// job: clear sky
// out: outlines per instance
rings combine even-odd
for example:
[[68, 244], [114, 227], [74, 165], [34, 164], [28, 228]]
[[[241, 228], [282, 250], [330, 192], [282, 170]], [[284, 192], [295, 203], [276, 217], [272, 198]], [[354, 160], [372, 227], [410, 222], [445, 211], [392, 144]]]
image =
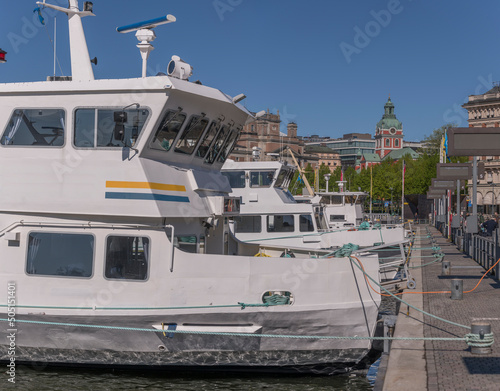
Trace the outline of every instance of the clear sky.
[[[376, 124], [381, 119], [384, 104], [390, 93], [398, 119], [403, 122], [405, 140], [418, 141], [445, 123], [454, 122], [461, 126], [467, 126], [465, 110], [460, 107], [471, 94], [483, 93], [491, 88], [492, 82], [499, 80], [500, 44], [499, 2], [494, 0], [464, 1], [460, 0], [235, 0], [93, 0], [95, 16], [83, 19], [91, 58], [98, 57], [98, 66], [94, 68], [96, 78], [141, 77], [141, 62], [134, 34], [118, 34], [116, 27], [169, 14], [176, 16], [178, 22], [156, 28], [157, 39], [149, 61], [151, 74], [164, 71], [172, 55], [178, 55], [194, 67], [193, 79], [233, 95], [246, 93], [245, 105], [251, 110], [280, 110], [285, 128], [288, 121], [297, 121], [299, 134], [338, 137], [351, 132], [374, 133]], [[7, 64], [0, 64], [0, 82], [43, 80], [53, 73], [53, 53], [48, 34], [53, 38], [54, 14], [43, 11], [47, 28], [41, 27], [33, 10], [36, 6], [33, 0], [1, 0], [0, 47], [7, 52]], [[58, 55], [64, 75], [70, 74], [66, 15], [58, 14]], [[51, 3], [67, 6], [67, 0], [46, 0]]]

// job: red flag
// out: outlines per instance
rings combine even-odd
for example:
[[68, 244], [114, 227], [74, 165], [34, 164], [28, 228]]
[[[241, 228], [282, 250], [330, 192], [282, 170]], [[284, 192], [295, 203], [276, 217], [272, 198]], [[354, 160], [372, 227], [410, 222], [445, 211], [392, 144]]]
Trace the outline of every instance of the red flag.
[[340, 181], [343, 181], [343, 170], [341, 170], [341, 174]]
[[403, 162], [403, 176], [405, 176], [406, 169], [406, 165], [404, 160]]

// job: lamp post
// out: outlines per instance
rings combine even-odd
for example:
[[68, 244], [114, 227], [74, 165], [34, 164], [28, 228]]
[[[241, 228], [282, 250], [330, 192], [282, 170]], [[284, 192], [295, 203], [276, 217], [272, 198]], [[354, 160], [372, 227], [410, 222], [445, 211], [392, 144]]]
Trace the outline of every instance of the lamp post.
[[324, 178], [326, 182], [326, 192], [330, 191], [329, 190], [329, 180], [331, 176], [331, 174], [329, 173], [327, 174], [326, 175], [325, 173]]

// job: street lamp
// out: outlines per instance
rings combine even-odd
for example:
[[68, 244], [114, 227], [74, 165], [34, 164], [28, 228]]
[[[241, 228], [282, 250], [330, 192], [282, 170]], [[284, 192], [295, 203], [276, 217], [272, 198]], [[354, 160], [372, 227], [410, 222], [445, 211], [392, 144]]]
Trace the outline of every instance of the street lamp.
[[331, 176], [331, 174], [329, 173], [327, 174], [326, 175], [325, 173], [324, 178], [326, 182], [326, 192], [330, 191], [329, 190], [329, 180]]

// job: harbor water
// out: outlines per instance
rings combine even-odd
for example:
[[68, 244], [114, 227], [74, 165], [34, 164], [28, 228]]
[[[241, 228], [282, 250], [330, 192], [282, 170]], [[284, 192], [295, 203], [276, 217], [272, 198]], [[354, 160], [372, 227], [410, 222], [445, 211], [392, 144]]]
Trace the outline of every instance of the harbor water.
[[20, 366], [17, 371], [15, 384], [8, 383], [6, 376], [0, 390], [10, 390], [37, 391], [42, 390], [46, 391], [67, 390], [77, 391], [142, 390], [209, 391], [238, 390], [250, 391], [265, 390], [296, 391], [312, 391], [335, 390], [362, 391], [372, 389], [365, 376], [346, 375], [326, 377], [304, 376], [277, 376], [271, 375], [265, 376], [254, 374], [237, 375], [221, 373], [209, 374], [191, 373], [187, 372], [179, 373], [138, 372], [105, 370], [57, 369], [37, 368], [37, 369]]

